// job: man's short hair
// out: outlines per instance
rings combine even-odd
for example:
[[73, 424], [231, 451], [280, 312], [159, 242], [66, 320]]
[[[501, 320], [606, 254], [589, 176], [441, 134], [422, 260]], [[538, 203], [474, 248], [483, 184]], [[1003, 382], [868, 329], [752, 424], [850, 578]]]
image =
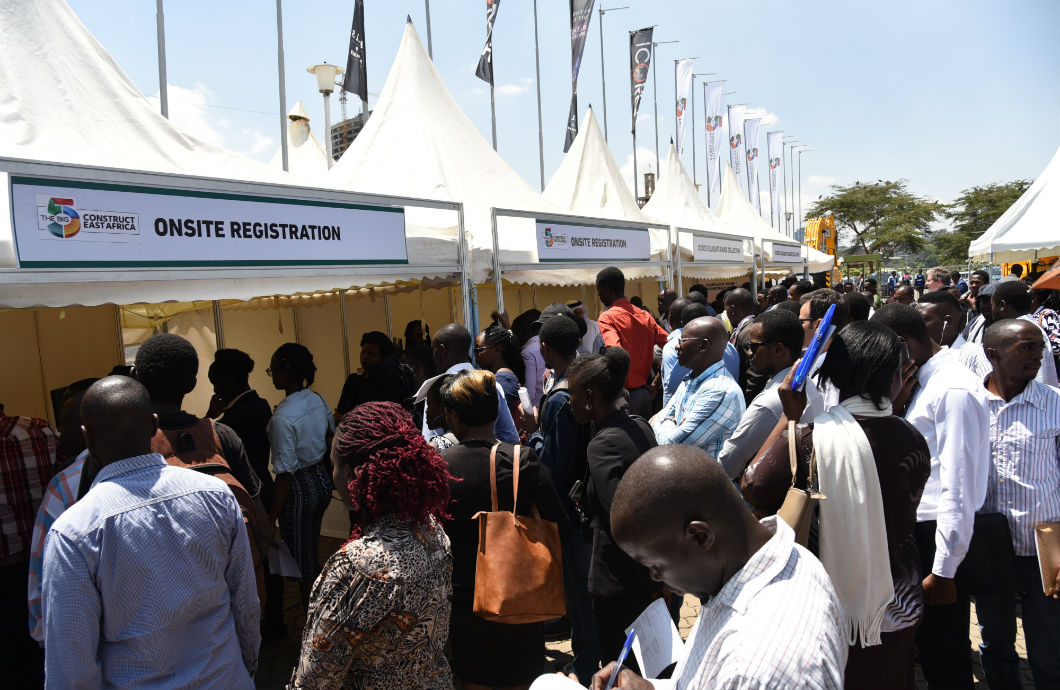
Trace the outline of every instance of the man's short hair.
[[1009, 306], [1023, 314], [1031, 312], [1031, 296], [1029, 287], [1024, 283], [1020, 281], [1006, 281], [1000, 283], [994, 288], [993, 297], [994, 303], [1006, 302]]
[[800, 304], [790, 300], [786, 300], [779, 303], [769, 311], [782, 310], [792, 313], [798, 319], [801, 309]]
[[849, 321], [849, 308], [843, 294], [826, 288], [821, 288], [808, 293], [802, 296], [800, 304], [810, 303], [810, 310], [809, 317], [815, 321], [824, 317], [831, 304], [837, 306], [832, 321], [838, 332]]
[[1020, 277], [1023, 275], [1024, 270], [1022, 265], [1018, 264], [1014, 264], [1010, 270], [1010, 274]]
[[986, 285], [990, 282], [990, 277], [988, 271], [980, 269], [972, 271], [969, 277], [974, 276], [980, 276]]
[[958, 299], [950, 290], [939, 290], [926, 293], [922, 296], [919, 302], [921, 304], [938, 304], [952, 307], [956, 312], [960, 312], [962, 309]]
[[598, 272], [596, 280], [599, 286], [603, 287], [617, 294], [623, 294], [625, 287], [625, 278], [623, 273], [618, 267], [607, 267]]
[[710, 315], [706, 305], [698, 302], [692, 302], [683, 308], [681, 312], [681, 320], [682, 324], [687, 324], [695, 319]]
[[784, 345], [789, 351], [793, 357], [797, 357], [802, 350], [804, 339], [804, 333], [797, 316], [788, 310], [773, 309], [756, 317], [753, 323], [762, 325], [762, 335], [763, 341], [770, 344], [777, 343]]
[[148, 390], [152, 396], [181, 397], [189, 393], [195, 386], [199, 363], [197, 353], [192, 345], [187, 339], [171, 333], [160, 333], [150, 337], [139, 347], [135, 359], [134, 370], [135, 376]]
[[911, 304], [903, 304], [895, 302], [884, 305], [874, 313], [871, 322], [882, 324], [890, 328], [901, 337], [914, 340], [921, 343], [927, 343], [929, 338], [925, 322], [923, 317], [915, 306]]
[[871, 307], [868, 299], [862, 294], [855, 292], [844, 294], [843, 298], [848, 310], [848, 317], [850, 321], [864, 321], [868, 319]]
[[927, 280], [939, 281], [944, 286], [948, 286], [951, 282], [949, 269], [941, 266], [937, 266], [929, 269], [926, 276]]
[[541, 325], [539, 333], [540, 341], [557, 351], [562, 356], [569, 357], [575, 354], [581, 341], [581, 337], [578, 327], [571, 318], [550, 318]]
[[794, 284], [795, 290], [795, 294], [801, 297], [814, 291], [815, 289], [814, 285], [811, 281], [805, 280], [799, 280]]

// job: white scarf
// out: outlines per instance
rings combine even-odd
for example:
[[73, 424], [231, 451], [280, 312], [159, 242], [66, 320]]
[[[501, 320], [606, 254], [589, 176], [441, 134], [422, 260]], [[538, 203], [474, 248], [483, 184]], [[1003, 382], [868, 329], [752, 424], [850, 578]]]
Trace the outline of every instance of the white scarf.
[[884, 409], [880, 410], [867, 398], [853, 397], [817, 416], [814, 421], [813, 444], [816, 455], [820, 490], [828, 498], [820, 502], [820, 560], [830, 576], [849, 626], [849, 644], [865, 647], [881, 644], [881, 628], [885, 611], [894, 596], [881, 491], [874, 457], [866, 436], [853, 416], [882, 417], [892, 414], [891, 401], [883, 399]]

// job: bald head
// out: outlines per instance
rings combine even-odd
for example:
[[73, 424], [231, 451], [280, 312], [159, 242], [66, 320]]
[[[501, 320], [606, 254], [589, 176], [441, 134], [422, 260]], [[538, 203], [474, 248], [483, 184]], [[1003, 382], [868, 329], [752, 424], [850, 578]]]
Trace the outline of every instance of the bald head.
[[715, 595], [769, 535], [745, 507], [741, 497], [719, 463], [706, 452], [696, 447], [681, 444], [655, 447], [641, 456], [624, 475], [613, 500], [611, 515], [612, 532], [621, 548], [651, 571], [652, 576], [676, 590], [706, 597]]
[[109, 376], [96, 382], [85, 392], [81, 404], [81, 414], [82, 428], [87, 446], [90, 452], [101, 465], [150, 452], [150, 442], [157, 428], [157, 420], [153, 413], [150, 396], [146, 388], [136, 380], [123, 376]]
[[735, 288], [727, 293], [724, 300], [725, 309], [729, 316], [730, 321], [734, 327], [737, 325], [738, 321], [753, 313], [756, 305], [756, 298], [750, 291], [743, 288]]
[[679, 360], [682, 365], [697, 373], [723, 359], [725, 349], [728, 342], [728, 333], [719, 318], [708, 316], [703, 316], [689, 321], [684, 325], [679, 346]]
[[462, 324], [451, 323], [444, 326], [437, 331], [432, 342], [432, 352], [435, 364], [439, 371], [443, 371], [456, 364], [470, 361], [470, 352], [472, 341], [471, 334]]

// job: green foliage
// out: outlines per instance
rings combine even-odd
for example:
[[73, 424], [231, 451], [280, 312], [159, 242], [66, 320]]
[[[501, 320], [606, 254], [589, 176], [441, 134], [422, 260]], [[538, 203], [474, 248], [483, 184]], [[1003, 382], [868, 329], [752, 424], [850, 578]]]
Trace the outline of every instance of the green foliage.
[[815, 202], [807, 211], [808, 217], [819, 216], [830, 210], [834, 215], [837, 231], [850, 237], [854, 245], [866, 254], [881, 254], [885, 260], [901, 252], [917, 252], [926, 245], [930, 226], [945, 209], [943, 205], [915, 196], [907, 190], [905, 180], [870, 183], [855, 182], [849, 186], [833, 185], [831, 194]]
[[978, 186], [963, 190], [962, 194], [945, 209], [944, 216], [953, 223], [952, 232], [937, 232], [931, 238], [943, 262], [949, 264], [967, 261], [969, 244], [984, 233], [1026, 190], [1031, 184], [1026, 180], [1016, 180], [1011, 182]]

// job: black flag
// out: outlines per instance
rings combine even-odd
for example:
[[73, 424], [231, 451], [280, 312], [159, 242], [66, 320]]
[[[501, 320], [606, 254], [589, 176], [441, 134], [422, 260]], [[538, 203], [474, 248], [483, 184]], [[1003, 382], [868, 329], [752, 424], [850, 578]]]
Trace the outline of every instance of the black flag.
[[357, 94], [362, 101], [367, 102], [368, 96], [365, 48], [364, 13], [363, 0], [356, 0], [353, 21], [350, 38], [349, 52], [343, 85], [345, 92]]
[[578, 131], [577, 94], [577, 83], [584, 47], [592, 16], [592, 11], [595, 0], [570, 0], [571, 43], [572, 63], [572, 96], [570, 113], [568, 118], [564, 152], [568, 151]]
[[640, 101], [647, 77], [653, 50], [652, 45], [653, 28], [649, 27], [630, 33], [630, 66], [633, 131], [636, 132], [636, 122]]
[[487, 0], [487, 33], [486, 42], [480, 57], [476, 70], [475, 75], [488, 83], [492, 86], [494, 82], [492, 54], [492, 34], [500, 0]]

